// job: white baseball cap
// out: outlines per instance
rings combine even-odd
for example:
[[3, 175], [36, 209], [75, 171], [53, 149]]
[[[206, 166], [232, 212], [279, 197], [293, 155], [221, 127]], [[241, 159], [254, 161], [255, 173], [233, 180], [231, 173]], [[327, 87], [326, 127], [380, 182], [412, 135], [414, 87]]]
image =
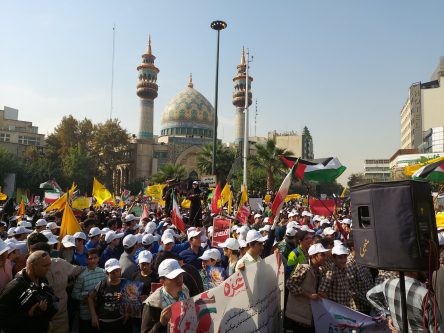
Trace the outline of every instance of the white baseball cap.
[[36, 227], [47, 226], [48, 223], [47, 222], [45, 219], [38, 219], [35, 224]]
[[73, 236], [69, 235], [65, 235], [62, 240], [62, 244], [65, 248], [74, 247], [75, 247], [75, 238]]
[[10, 249], [10, 248], [4, 241], [0, 239], [0, 255], [1, 255], [7, 251], [11, 250]]
[[104, 266], [106, 272], [110, 273], [111, 272], [117, 269], [121, 269], [120, 264], [118, 260], [114, 258], [107, 260]]
[[26, 228], [32, 228], [32, 223], [27, 221], [22, 221], [21, 223], [20, 221], [20, 226]]
[[344, 245], [343, 244], [340, 240], [334, 240], [334, 246]]
[[259, 231], [252, 229], [254, 230], [249, 230], [246, 236], [246, 243], [248, 244], [254, 241], [260, 242], [264, 242], [269, 238], [267, 237], [262, 237], [262, 236]]
[[109, 230], [105, 235], [105, 241], [106, 243], [110, 243], [114, 240], [120, 238], [122, 238], [124, 234], [122, 233], [116, 233], [115, 231]]
[[343, 245], [337, 245], [332, 248], [332, 254], [341, 255], [348, 255], [350, 250]]
[[313, 215], [313, 214], [307, 211], [303, 211], [301, 215], [303, 216], [307, 216], [312, 217]]
[[25, 227], [21, 226], [20, 227], [16, 227], [14, 233], [16, 235], [24, 234], [28, 234], [32, 233], [32, 230], [26, 229]]
[[150, 234], [145, 234], [142, 239], [142, 244], [144, 245], [148, 245], [152, 244], [155, 240], [153, 235], [149, 233]]
[[302, 227], [295, 221], [291, 221], [289, 222], [288, 222], [286, 227], [287, 229], [291, 228], [295, 229], [299, 229]]
[[303, 225], [300, 229], [300, 230], [309, 232], [310, 233], [315, 233], [315, 231], [306, 225]]
[[321, 221], [322, 220], [320, 216], [319, 215], [315, 215], [313, 218], [313, 221]]
[[352, 221], [350, 221], [352, 220], [348, 218], [344, 218], [341, 222], [341, 223], [350, 225]]
[[219, 247], [222, 248], [226, 248], [237, 251], [240, 247], [238, 240], [234, 238], [227, 238], [224, 243], [219, 244]]
[[258, 218], [262, 218], [262, 215], [258, 213], [257, 212], [254, 216], [254, 219]]
[[320, 224], [321, 226], [326, 224], [330, 224], [330, 221], [327, 219], [322, 219], [320, 222]]
[[101, 232], [100, 228], [96, 227], [94, 227], [90, 229], [88, 236], [91, 238], [96, 236], [101, 235]]
[[125, 236], [123, 240], [123, 244], [124, 248], [130, 248], [136, 245], [137, 241], [137, 237], [135, 235], [129, 234]]
[[84, 234], [86, 233], [80, 232], [76, 232], [76, 234], [75, 232], [73, 236], [75, 240], [76, 239], [82, 239], [86, 241], [87, 239], [86, 235]]
[[185, 272], [180, 266], [177, 260], [173, 259], [164, 259], [160, 264], [158, 268], [158, 275], [159, 277], [163, 277], [169, 279], [173, 279], [175, 278], [180, 274]]
[[188, 240], [189, 240], [194, 237], [197, 237], [201, 235], [201, 232], [198, 230], [193, 230], [189, 232], [188, 235]]
[[260, 232], [264, 231], [269, 232], [271, 228], [271, 225], [267, 224], [269, 225], [266, 225], [259, 229]]
[[55, 222], [49, 222], [46, 226], [47, 229], [49, 230], [60, 229], [60, 225], [59, 227]]
[[444, 236], [440, 231], [438, 234], [438, 240], [439, 246], [440, 246], [444, 245]]
[[178, 238], [180, 235], [176, 233], [173, 229], [168, 229], [164, 231], [163, 235], [165, 235], [166, 234], [172, 236], [170, 237]]
[[292, 211], [288, 214], [288, 218], [290, 218], [296, 216], [297, 216], [297, 212], [296, 211]]
[[111, 230], [111, 229], [107, 227], [106, 227], [102, 229], [101, 230], [101, 234], [103, 235], [107, 235], [105, 234]]
[[324, 229], [322, 233], [324, 236], [327, 235], [332, 235], [336, 232], [330, 227], [328, 227]]
[[208, 228], [207, 232], [209, 237], [212, 237], [213, 235], [213, 228], [214, 230], [213, 226], [212, 226], [208, 227]]
[[135, 234], [137, 241], [138, 244], [142, 244], [143, 235], [139, 233], [140, 234], [136, 234], [136, 236]]
[[290, 237], [294, 237], [296, 235], [297, 231], [295, 228], [290, 227], [290, 228], [287, 226], [285, 235]]
[[148, 233], [153, 234], [155, 231], [157, 227], [156, 223], [152, 221], [148, 222], [145, 228], [145, 232]]
[[144, 250], [140, 252], [138, 256], [138, 262], [141, 263], [151, 263], [153, 258], [153, 256], [151, 252], [147, 250]]
[[245, 240], [241, 239], [239, 239], [238, 242], [239, 242], [239, 246], [240, 248], [244, 248], [247, 247], [247, 244]]
[[8, 237], [16, 235], [15, 234], [15, 229], [17, 228], [13, 227], [11, 228], [9, 228], [7, 232]]
[[3, 242], [9, 247], [8, 251], [8, 255], [12, 252], [20, 248], [18, 246], [16, 243], [14, 238], [14, 240], [10, 239], [8, 239]]
[[53, 245], [58, 243], [58, 236], [56, 236], [49, 230], [44, 230], [46, 231], [42, 231], [42, 234], [48, 239], [47, 243], [50, 245]]
[[134, 215], [133, 214], [129, 214], [125, 216], [125, 223], [127, 223], [132, 221], [136, 219]]
[[166, 234], [164, 233], [161, 238], [161, 242], [164, 244], [173, 243], [175, 243], [174, 237], [168, 234]]
[[201, 256], [198, 258], [204, 260], [208, 260], [212, 259], [216, 261], [220, 261], [221, 259], [221, 255], [219, 251], [220, 250], [214, 249], [209, 249], [205, 251], [202, 256]]
[[329, 249], [325, 249], [321, 243], [317, 243], [312, 245], [311, 245], [308, 250], [308, 252], [309, 256], [310, 256], [314, 255], [318, 253], [322, 253], [330, 251]]

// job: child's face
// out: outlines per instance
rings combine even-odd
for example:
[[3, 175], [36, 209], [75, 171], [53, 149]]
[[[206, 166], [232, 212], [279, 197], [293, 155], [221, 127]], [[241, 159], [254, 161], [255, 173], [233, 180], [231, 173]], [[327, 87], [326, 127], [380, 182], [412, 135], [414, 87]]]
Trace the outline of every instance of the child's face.
[[88, 263], [88, 267], [93, 268], [97, 267], [99, 260], [100, 259], [98, 255], [94, 254], [90, 255], [89, 255], [87, 259], [88, 260], [87, 265]]

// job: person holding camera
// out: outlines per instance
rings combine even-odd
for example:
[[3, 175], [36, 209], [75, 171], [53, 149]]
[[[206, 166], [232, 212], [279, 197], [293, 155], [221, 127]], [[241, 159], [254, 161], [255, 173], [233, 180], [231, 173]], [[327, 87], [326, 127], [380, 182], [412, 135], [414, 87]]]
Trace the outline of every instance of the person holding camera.
[[29, 332], [38, 333], [46, 333], [49, 328], [51, 318], [57, 313], [57, 298], [45, 277], [49, 270], [51, 265], [51, 259], [48, 253], [44, 251], [34, 251], [28, 258], [26, 262], [26, 267], [8, 284], [0, 295], [0, 328], [3, 333], [25, 333]]

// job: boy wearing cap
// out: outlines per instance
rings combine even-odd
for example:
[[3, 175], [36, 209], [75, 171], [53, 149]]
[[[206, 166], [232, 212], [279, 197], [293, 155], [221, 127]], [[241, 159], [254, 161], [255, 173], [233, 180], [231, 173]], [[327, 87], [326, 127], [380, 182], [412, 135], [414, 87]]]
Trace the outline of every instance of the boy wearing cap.
[[131, 279], [136, 275], [138, 270], [134, 257], [136, 251], [137, 239], [136, 235], [128, 234], [123, 240], [124, 251], [120, 257], [119, 262], [121, 269], [122, 278]]
[[103, 268], [106, 262], [107, 261], [112, 258], [119, 259], [121, 254], [119, 247], [120, 239], [122, 238], [123, 234], [118, 234], [114, 231], [111, 230], [106, 233], [105, 238], [105, 242], [107, 243], [107, 247], [104, 250], [100, 258], [99, 265], [99, 266]]
[[220, 244], [219, 243], [219, 247], [223, 248], [223, 252], [224, 256], [228, 259], [228, 264], [225, 272], [227, 278], [235, 272], [235, 268], [239, 259], [239, 250], [240, 246], [238, 241], [236, 239], [232, 238], [228, 238], [224, 243]]
[[221, 256], [219, 250], [215, 249], [210, 249], [205, 251], [201, 257], [198, 258], [202, 260], [201, 268], [199, 271], [202, 281], [204, 289], [204, 291], [206, 291], [210, 289], [209, 283], [210, 279], [207, 274], [207, 267], [216, 266], [220, 262]]
[[171, 305], [179, 301], [182, 301], [189, 298], [188, 290], [183, 286], [183, 275], [184, 271], [175, 259], [165, 259], [160, 264], [158, 270], [158, 274], [163, 286], [159, 288], [145, 300], [142, 316], [141, 333], [158, 332], [167, 332], [167, 325], [171, 316]]
[[285, 329], [294, 332], [302, 332], [314, 333], [312, 314], [310, 301], [321, 298], [317, 292], [321, 274], [320, 267], [324, 266], [326, 254], [329, 250], [324, 248], [320, 243], [309, 246], [311, 247], [308, 250], [309, 264], [301, 264], [297, 266], [286, 283], [289, 293], [286, 305], [285, 318]]
[[74, 263], [74, 264], [82, 266], [86, 266], [87, 264], [87, 260], [86, 256], [87, 250], [85, 245], [86, 241], [86, 235], [82, 232], [77, 232], [73, 235], [75, 242], [75, 248], [73, 257]]
[[100, 251], [97, 249], [90, 249], [87, 253], [87, 269], [78, 276], [75, 282], [72, 293], [72, 297], [80, 302], [80, 314], [79, 331], [87, 333], [94, 332], [94, 331], [91, 325], [91, 316], [88, 305], [88, 296], [90, 291], [101, 281], [107, 277], [104, 270], [98, 266]]
[[88, 296], [88, 304], [91, 315], [91, 326], [98, 329], [99, 332], [114, 333], [123, 333], [130, 332], [129, 324], [126, 317], [123, 316], [120, 312], [120, 302], [121, 296], [120, 292], [124, 281], [121, 277], [121, 268], [117, 259], [109, 259], [105, 264], [106, 279], [105, 279], [98, 283]]
[[201, 269], [202, 265], [202, 260], [198, 258], [203, 255], [204, 251], [201, 245], [201, 232], [197, 229], [193, 229], [188, 232], [188, 241], [190, 245], [190, 248], [180, 252], [179, 255], [185, 263], [193, 265], [197, 270]]
[[332, 249], [333, 264], [327, 267], [319, 287], [319, 294], [326, 298], [355, 310], [357, 309], [353, 296], [353, 290], [355, 282], [351, 280], [346, 267], [349, 251], [344, 245], [335, 245]]
[[100, 243], [101, 231], [98, 227], [94, 227], [92, 228], [91, 228], [88, 234], [89, 239], [85, 246], [86, 250], [87, 250], [98, 247], [97, 248], [101, 247], [100, 246]]
[[258, 230], [249, 230], [246, 236], [246, 243], [248, 247], [247, 251], [243, 257], [239, 259], [236, 265], [235, 271], [244, 270], [247, 265], [261, 261], [261, 255], [264, 249], [264, 245], [268, 238], [266, 237], [262, 237]]

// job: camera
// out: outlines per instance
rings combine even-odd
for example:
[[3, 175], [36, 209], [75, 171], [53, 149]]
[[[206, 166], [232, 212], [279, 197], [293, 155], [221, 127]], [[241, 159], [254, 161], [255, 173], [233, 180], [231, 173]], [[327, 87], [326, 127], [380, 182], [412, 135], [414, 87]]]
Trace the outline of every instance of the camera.
[[[48, 301], [47, 302], [47, 309], [44, 313], [51, 317], [57, 313], [58, 309], [57, 305], [59, 298], [55, 295], [53, 290], [50, 286], [45, 283], [42, 283], [39, 285], [33, 282], [19, 297], [20, 304], [26, 312], [30, 310], [32, 306], [44, 300]], [[35, 311], [35, 315], [41, 315], [40, 310], [38, 307]]]

